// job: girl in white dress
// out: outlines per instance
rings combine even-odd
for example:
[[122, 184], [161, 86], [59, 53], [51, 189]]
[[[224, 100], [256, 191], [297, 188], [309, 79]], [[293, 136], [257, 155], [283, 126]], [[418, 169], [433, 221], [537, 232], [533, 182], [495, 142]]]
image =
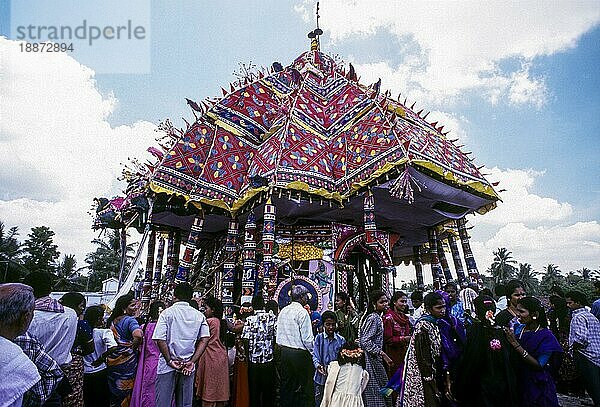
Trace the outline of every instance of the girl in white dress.
[[361, 395], [367, 385], [369, 378], [368, 372], [363, 368], [364, 362], [364, 352], [354, 343], [346, 343], [341, 349], [337, 361], [333, 361], [329, 364], [321, 407], [365, 407]]

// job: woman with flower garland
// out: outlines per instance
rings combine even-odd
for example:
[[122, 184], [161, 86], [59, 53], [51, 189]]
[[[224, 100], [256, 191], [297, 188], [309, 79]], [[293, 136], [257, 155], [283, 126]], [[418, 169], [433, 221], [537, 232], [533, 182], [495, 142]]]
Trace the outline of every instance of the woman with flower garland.
[[468, 330], [462, 360], [458, 368], [459, 373], [457, 376], [453, 391], [459, 405], [467, 407], [491, 406], [498, 407], [512, 407], [518, 404], [518, 399], [514, 367], [514, 351], [501, 327], [496, 326], [494, 319], [495, 304], [492, 298], [483, 294], [475, 298], [474, 303], [476, 316]]
[[323, 399], [320, 405], [322, 407], [365, 407], [361, 394], [365, 389], [369, 380], [369, 374], [364, 368], [364, 352], [354, 343], [345, 343], [340, 350], [336, 361], [329, 362], [327, 379], [325, 385]]

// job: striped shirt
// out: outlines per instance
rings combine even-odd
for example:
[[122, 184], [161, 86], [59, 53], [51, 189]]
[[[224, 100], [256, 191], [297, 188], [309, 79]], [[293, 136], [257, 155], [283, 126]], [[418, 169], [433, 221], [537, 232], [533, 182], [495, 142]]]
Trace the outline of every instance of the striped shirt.
[[600, 321], [591, 313], [586, 309], [582, 307], [573, 311], [570, 327], [569, 342], [569, 347], [572, 347], [575, 342], [580, 343], [583, 347], [580, 351], [580, 353], [597, 366], [600, 366]]

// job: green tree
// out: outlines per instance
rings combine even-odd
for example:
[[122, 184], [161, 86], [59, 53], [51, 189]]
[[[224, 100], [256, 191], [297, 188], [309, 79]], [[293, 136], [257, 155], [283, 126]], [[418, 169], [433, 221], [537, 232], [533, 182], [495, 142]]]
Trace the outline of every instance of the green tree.
[[532, 266], [528, 263], [519, 263], [519, 267], [516, 273], [516, 279], [520, 280], [523, 284], [525, 290], [528, 295], [536, 294], [539, 289], [539, 282], [537, 278], [538, 273], [532, 269]]
[[542, 291], [545, 293], [550, 293], [553, 286], [558, 286], [562, 288], [566, 287], [566, 280], [564, 276], [562, 276], [559, 267], [553, 264], [549, 264], [543, 268], [545, 272], [542, 278], [541, 285]]
[[4, 258], [16, 261], [19, 259], [22, 253], [22, 244], [17, 240], [18, 234], [18, 227], [14, 226], [7, 231], [4, 224], [1, 220], [0, 222], [0, 252]]
[[599, 274], [598, 270], [590, 270], [588, 267], [584, 267], [576, 271], [577, 275], [578, 273], [584, 281], [590, 281], [598, 278]]
[[54, 244], [53, 239], [55, 233], [46, 226], [40, 226], [38, 227], [33, 227], [28, 235], [28, 239], [26, 239], [23, 246], [24, 252], [23, 264], [30, 272], [37, 271], [55, 273], [57, 264], [56, 263], [60, 255], [57, 245]]
[[54, 284], [55, 290], [62, 291], [79, 290], [83, 288], [81, 284], [79, 272], [77, 268], [77, 262], [74, 254], [65, 254], [57, 267], [57, 279]]
[[[95, 251], [87, 254], [86, 258], [87, 268], [89, 270], [87, 286], [89, 291], [98, 291], [102, 289], [102, 281], [108, 278], [113, 277], [117, 278], [119, 273], [121, 261], [120, 232], [117, 230], [109, 230], [105, 239], [95, 239], [91, 242], [97, 246]], [[126, 253], [127, 251], [127, 264], [129, 265], [133, 259], [132, 253], [137, 245], [136, 243], [127, 244]]]
[[17, 282], [25, 274], [26, 270], [22, 265], [22, 245], [18, 238], [18, 227], [14, 226], [7, 230], [3, 222], [0, 220], [0, 282]]
[[506, 248], [499, 248], [493, 252], [494, 256], [494, 260], [488, 271], [490, 272], [494, 280], [495, 284], [511, 279], [514, 275], [516, 271], [514, 264], [517, 263], [512, 256], [512, 252], [511, 252]]

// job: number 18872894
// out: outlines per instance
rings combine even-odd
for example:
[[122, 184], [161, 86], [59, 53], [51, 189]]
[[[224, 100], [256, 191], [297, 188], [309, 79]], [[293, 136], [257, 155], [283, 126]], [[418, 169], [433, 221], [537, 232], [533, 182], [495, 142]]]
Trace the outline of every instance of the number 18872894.
[[70, 52], [74, 51], [73, 44], [71, 43], [57, 43], [47, 42], [35, 43], [23, 42], [19, 44], [21, 52]]

